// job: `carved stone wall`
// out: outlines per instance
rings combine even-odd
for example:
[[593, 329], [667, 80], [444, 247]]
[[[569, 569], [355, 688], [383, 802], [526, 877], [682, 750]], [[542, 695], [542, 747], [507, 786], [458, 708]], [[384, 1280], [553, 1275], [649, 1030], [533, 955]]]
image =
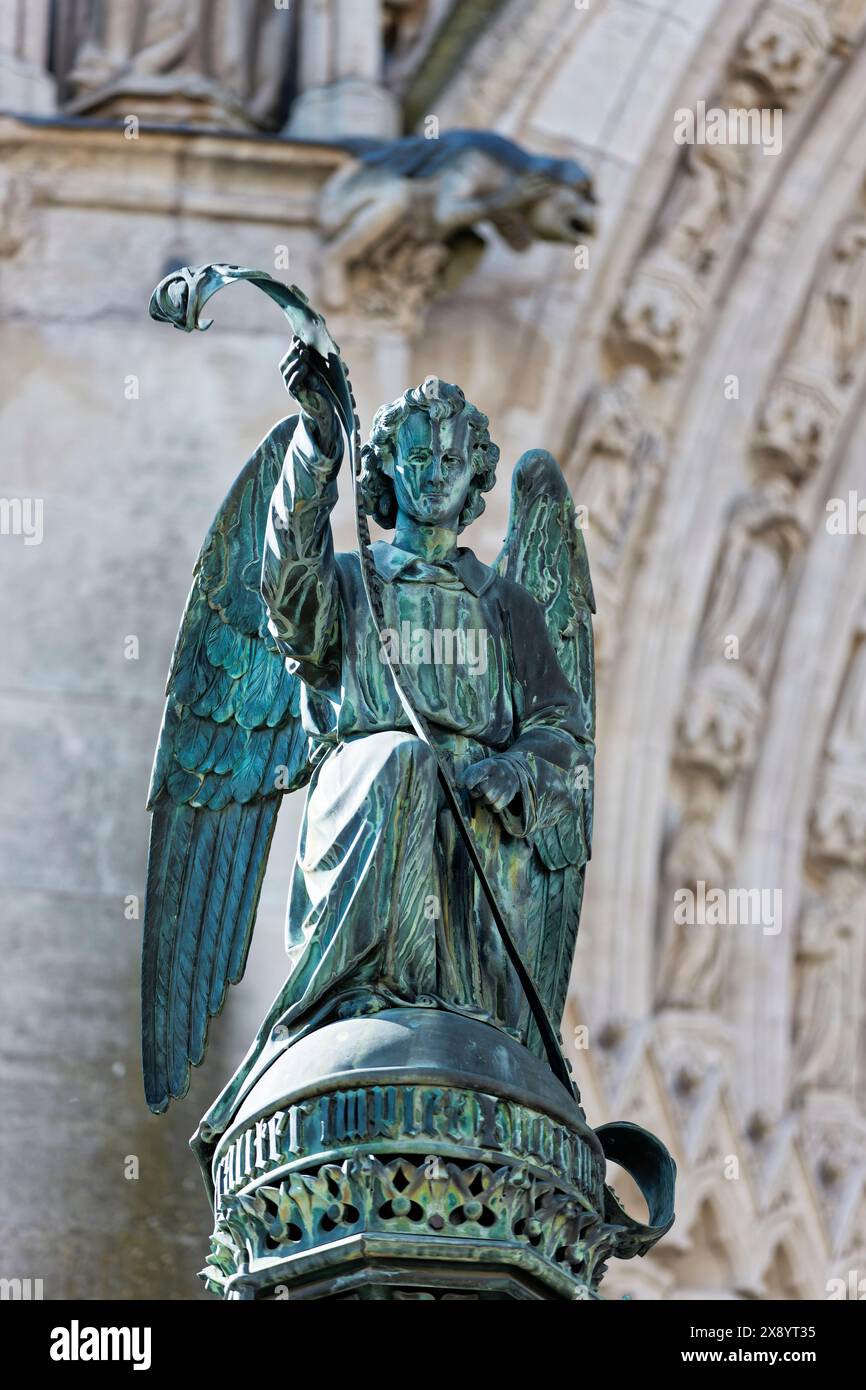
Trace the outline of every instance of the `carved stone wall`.
[[[541, 153], [576, 157], [593, 171], [600, 203], [597, 235], [516, 252], [494, 235], [468, 280], [402, 320], [345, 307], [331, 323], [352, 370], [361, 417], [431, 371], [458, 381], [488, 415], [502, 454], [502, 486], [466, 539], [489, 561], [504, 533], [508, 468], [528, 445], [556, 451], [583, 506], [599, 611], [599, 755], [594, 853], [564, 1030], [593, 1125], [625, 1113], [663, 1137], [680, 1165], [679, 1211], [673, 1233], [646, 1259], [610, 1271], [605, 1291], [645, 1298], [823, 1298], [866, 1271], [864, 962], [866, 921], [866, 507], [862, 463], [866, 447], [866, 0], [608, 0], [486, 4], [373, 4], [302, 0], [291, 31], [274, 7], [216, 5], [213, 33], [170, 5], [27, 3], [26, 19], [0, 28], [0, 226], [5, 506], [0, 558], [5, 593], [0, 730], [13, 793], [0, 828], [0, 880], [9, 911], [2, 1045], [15, 1100], [2, 1131], [2, 1276], [46, 1278], [46, 1295], [196, 1296], [194, 1274], [208, 1216], [183, 1139], [251, 1037], [283, 973], [282, 915], [299, 809], [296, 797], [281, 818], [246, 982], [235, 995], [188, 1101], [160, 1121], [142, 1111], [135, 1036], [137, 957], [147, 827], [143, 803], [169, 653], [196, 550], [230, 477], [285, 404], [276, 368], [284, 338], [249, 296], [218, 306], [219, 327], [196, 347], [146, 320], [148, 292], [170, 265], [221, 259], [270, 269], [316, 292], [322, 263], [321, 191], [349, 157], [329, 142], [342, 134], [396, 134], [408, 110], [413, 130], [489, 127]], [[678, 120], [704, 112], [746, 110], [763, 141], [677, 143]], [[681, 903], [724, 905], [692, 925]], [[338, 545], [352, 544], [347, 502], [337, 514]], [[67, 1198], [48, 1218], [44, 1193], [56, 1183]]]

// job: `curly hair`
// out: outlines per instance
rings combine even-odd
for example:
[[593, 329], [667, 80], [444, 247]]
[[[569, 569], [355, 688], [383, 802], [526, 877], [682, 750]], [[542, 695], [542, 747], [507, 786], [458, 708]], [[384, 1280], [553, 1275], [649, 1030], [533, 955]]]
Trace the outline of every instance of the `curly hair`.
[[388, 530], [396, 525], [397, 505], [393, 481], [386, 472], [384, 465], [395, 461], [397, 452], [396, 441], [397, 431], [413, 410], [425, 413], [433, 420], [445, 420], [462, 414], [467, 416], [473, 473], [469, 491], [458, 521], [458, 527], [461, 531], [483, 512], [485, 503], [481, 494], [492, 489], [500, 450], [490, 438], [487, 417], [466, 399], [460, 387], [429, 375], [421, 385], [406, 391], [398, 400], [380, 407], [374, 418], [369, 441], [363, 448], [360, 489], [366, 510], [380, 526]]

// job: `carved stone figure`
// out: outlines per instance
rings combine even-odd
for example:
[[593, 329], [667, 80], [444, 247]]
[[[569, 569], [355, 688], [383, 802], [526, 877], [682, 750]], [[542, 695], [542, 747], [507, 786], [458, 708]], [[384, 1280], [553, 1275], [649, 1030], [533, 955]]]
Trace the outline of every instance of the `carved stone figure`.
[[756, 11], [755, 20], [742, 40], [736, 60], [738, 70], [753, 75], [767, 86], [768, 104], [778, 104], [787, 107], [795, 106], [814, 83], [826, 64], [833, 45], [833, 34], [827, 10], [833, 7], [824, 0], [806, 0], [805, 4], [791, 4], [786, 0], [771, 0]]
[[795, 492], [786, 478], [771, 478], [742, 496], [734, 506], [699, 634], [697, 666], [680, 724], [681, 757], [694, 765], [706, 767], [725, 781], [752, 761], [755, 734], [763, 707], [763, 694], [784, 609], [785, 589], [783, 581], [802, 536], [795, 503]]
[[[686, 151], [684, 165], [664, 213], [666, 228], [661, 240], [664, 250], [676, 261], [689, 268], [696, 277], [705, 276], [713, 266], [726, 230], [735, 219], [743, 202], [748, 185], [750, 161], [754, 152], [748, 145], [727, 142], [716, 144], [707, 143], [693, 146]], [[762, 94], [757, 85], [748, 81], [734, 80], [717, 103], [724, 111], [760, 107]]]
[[[707, 303], [706, 284], [746, 197], [755, 150], [739, 143], [694, 145], [686, 150], [653, 235], [626, 288], [614, 316], [610, 340], [619, 359], [639, 362], [658, 377], [679, 369]], [[761, 105], [759, 94], [750, 80], [734, 80], [718, 103], [725, 109]]]
[[295, 28], [292, 8], [275, 7], [271, 0], [149, 0], [143, 4], [120, 0], [95, 0], [77, 21], [74, 52], [63, 55], [69, 66], [62, 78], [71, 95], [66, 107], [75, 112], [123, 114], [128, 106], [139, 116], [196, 124], [277, 128], [284, 116], [291, 75], [290, 64]]
[[597, 386], [590, 394], [580, 415], [577, 440], [568, 469], [583, 522], [600, 609], [595, 626], [596, 660], [600, 671], [611, 662], [616, 646], [620, 609], [637, 557], [639, 539], [644, 532], [661, 477], [661, 441], [658, 434], [648, 428], [641, 399], [648, 377], [642, 366], [625, 367], [612, 382]]
[[797, 999], [794, 1023], [794, 1091], [802, 1096], [806, 1091], [851, 1091], [856, 1089], [861, 1061], [863, 1009], [864, 921], [866, 914], [866, 811], [866, 642], [861, 615], [826, 741], [816, 784], [807, 858], [808, 869], [822, 880], [821, 894], [808, 892], [801, 916], [797, 944]]
[[810, 857], [821, 866], [843, 865], [866, 871], [866, 642], [862, 628], [856, 636], [823, 758], [816, 791], [811, 830]]
[[689, 784], [686, 811], [667, 848], [662, 875], [662, 900], [659, 907], [660, 946], [656, 996], [660, 1007], [710, 1011], [717, 1006], [724, 975], [727, 940], [723, 929], [699, 922], [682, 924], [674, 920], [674, 893], [683, 889], [695, 891], [700, 881], [710, 890], [726, 884], [730, 868], [729, 858], [717, 843], [713, 829], [720, 798], [719, 789], [712, 778], [693, 770]]
[[797, 948], [798, 981], [794, 1021], [793, 1087], [800, 1094], [811, 1088], [850, 1092], [857, 1085], [857, 1066], [862, 1016], [863, 924], [866, 911], [866, 885], [859, 873], [839, 868], [831, 874], [822, 897], [808, 897], [799, 925]]
[[682, 784], [682, 806], [679, 825], [668, 848], [663, 876], [664, 891], [659, 914], [661, 948], [658, 990], [659, 1002], [672, 1007], [710, 1010], [717, 1005], [725, 958], [724, 933], [707, 925], [676, 926], [672, 919], [672, 893], [702, 880], [709, 888], [722, 887], [731, 868], [722, 833], [727, 799], [736, 785], [736, 779], [754, 760], [764, 710], [766, 683], [773, 659], [786, 596], [784, 580], [801, 537], [793, 487], [787, 478], [772, 477], [745, 494], [735, 504], [720, 553], [698, 639], [695, 667], [678, 725], [677, 772]]
[[[323, 321], [300, 294], [261, 272], [213, 266], [172, 274], [153, 292], [152, 315], [191, 330], [211, 293], [234, 280], [250, 280], [281, 305], [298, 335], [282, 365], [286, 384], [301, 408], [269, 432], [232, 487], [204, 543], [175, 648], [150, 796], [153, 814], [142, 966], [144, 1073], [148, 1103], [157, 1112], [185, 1093], [227, 989], [243, 972], [276, 816], [285, 791], [308, 787], [285, 929], [290, 971], [246, 1058], [202, 1122], [193, 1143], [214, 1192], [217, 1227], [206, 1281], [216, 1290], [249, 1297], [275, 1279], [275, 1241], [286, 1256], [375, 1231], [401, 1239], [417, 1229], [461, 1225], [469, 1259], [492, 1225], [515, 1247], [508, 1259], [524, 1265], [535, 1227], [544, 1233], [541, 1285], [594, 1297], [606, 1253], [633, 1254], [649, 1247], [672, 1221], [672, 1161], [656, 1140], [631, 1126], [609, 1126], [604, 1140], [588, 1129], [555, 1032], [565, 1003], [591, 840], [594, 742], [593, 599], [583, 541], [565, 482], [551, 454], [531, 449], [515, 467], [508, 537], [492, 569], [458, 544], [459, 534], [483, 509], [499, 455], [484, 416], [456, 385], [431, 377], [378, 411], [363, 451], [346, 371]], [[345, 435], [350, 443], [359, 553], [335, 554], [330, 528]], [[650, 1202], [647, 1223], [633, 1222], [603, 1186], [604, 1153], [634, 1171]], [[488, 1155], [492, 1147], [509, 1153], [507, 1167], [466, 1177], [448, 1164], [461, 1154]], [[537, 1160], [559, 1176], [540, 1187], [524, 1168]], [[366, 515], [394, 533], [391, 541], [370, 542]]]
[[[639, 362], [660, 379], [681, 370], [712, 298], [709, 291], [712, 275], [737, 241], [731, 231], [741, 223], [758, 178], [768, 179], [772, 163], [753, 145], [705, 143], [686, 150], [653, 229], [618, 304], [608, 334], [609, 345], [618, 363]], [[824, 72], [833, 51], [842, 51], [863, 20], [864, 0], [843, 0], [836, 5], [823, 0], [777, 0], [758, 7], [742, 39], [712, 107], [724, 110], [774, 111], [803, 103]]]
[[866, 342], [866, 224], [860, 211], [846, 218], [836, 232], [829, 254], [822, 260], [792, 344], [760, 410], [754, 445], [755, 456], [763, 466], [783, 470], [798, 483], [821, 465], [835, 436]]
[[453, 130], [431, 139], [414, 136], [388, 143], [368, 140], [346, 141], [359, 160], [336, 173], [323, 192], [318, 213], [326, 240], [321, 285], [324, 301], [334, 308], [343, 307], [349, 299], [351, 269], [364, 264], [351, 286], [353, 301], [374, 312], [393, 313], [397, 304], [413, 306], [431, 295], [434, 286], [454, 283], [474, 267], [485, 244], [475, 225], [488, 221], [513, 250], [525, 250], [537, 239], [569, 242], [592, 229], [592, 184], [588, 173], [573, 160], [530, 154], [509, 140], [492, 132]]
[[[836, 377], [840, 385], [848, 385], [852, 376], [852, 361], [862, 350], [866, 336], [866, 220], [858, 215], [847, 220], [840, 229], [836, 239], [823, 290], [826, 313], [832, 327], [831, 352]], [[807, 333], [814, 349], [822, 346], [817, 334]]]

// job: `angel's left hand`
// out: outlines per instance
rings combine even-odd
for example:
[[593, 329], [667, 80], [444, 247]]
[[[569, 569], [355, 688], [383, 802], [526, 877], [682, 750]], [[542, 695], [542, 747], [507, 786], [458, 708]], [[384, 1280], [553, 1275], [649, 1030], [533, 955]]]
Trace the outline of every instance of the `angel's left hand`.
[[494, 757], [490, 757], [482, 760], [466, 769], [460, 779], [460, 785], [469, 791], [470, 795], [480, 799], [495, 812], [499, 813], [506, 809], [514, 799], [520, 795], [520, 783], [518, 775], [511, 763]]

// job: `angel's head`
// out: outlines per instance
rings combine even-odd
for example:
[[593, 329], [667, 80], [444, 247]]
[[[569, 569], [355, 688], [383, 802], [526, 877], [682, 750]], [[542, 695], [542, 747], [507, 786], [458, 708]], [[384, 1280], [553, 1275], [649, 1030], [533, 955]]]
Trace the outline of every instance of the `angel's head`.
[[460, 531], [484, 511], [483, 493], [493, 488], [499, 449], [490, 439], [487, 417], [467, 400], [459, 387], [432, 376], [397, 400], [377, 410], [368, 444], [362, 450], [361, 491], [367, 511], [383, 528], [395, 527], [400, 513], [423, 525], [453, 526]]

